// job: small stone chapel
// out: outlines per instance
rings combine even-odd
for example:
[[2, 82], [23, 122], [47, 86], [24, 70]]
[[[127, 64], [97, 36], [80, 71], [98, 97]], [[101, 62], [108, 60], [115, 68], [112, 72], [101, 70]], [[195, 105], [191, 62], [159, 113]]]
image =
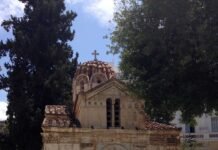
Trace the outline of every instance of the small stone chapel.
[[45, 109], [45, 117], [42, 124], [43, 150], [179, 150], [180, 142], [180, 130], [173, 126], [159, 123], [151, 121], [144, 111], [144, 100], [137, 98], [132, 92], [127, 89], [126, 84], [115, 78], [115, 73], [110, 65], [102, 61], [98, 61], [96, 57], [98, 53], [94, 51], [95, 60], [89, 61], [79, 65], [74, 76], [73, 83], [73, 110], [78, 122], [72, 125], [66, 110], [66, 106], [60, 105], [48, 105]]

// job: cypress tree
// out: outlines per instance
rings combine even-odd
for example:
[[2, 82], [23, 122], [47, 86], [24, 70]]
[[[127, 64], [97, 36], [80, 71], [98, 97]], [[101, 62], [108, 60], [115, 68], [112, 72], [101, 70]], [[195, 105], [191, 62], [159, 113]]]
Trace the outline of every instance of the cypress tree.
[[7, 70], [7, 76], [1, 75], [1, 88], [7, 90], [8, 94], [8, 111], [7, 109], [9, 134], [15, 150], [40, 150], [42, 145], [41, 132], [41, 125], [44, 115], [44, 111], [45, 105], [62, 104], [71, 102], [71, 90], [72, 79], [76, 68], [78, 53], [74, 58], [72, 49], [68, 42], [73, 40], [75, 32], [71, 30], [72, 22], [76, 18], [76, 13], [65, 10], [64, 0], [18, 0], [25, 3], [24, 16], [19, 18], [12, 16], [9, 20], [3, 21], [2, 26], [8, 31], [12, 31], [13, 35], [13, 39], [8, 39], [5, 43], [1, 41], [0, 44], [1, 56], [9, 56], [10, 61], [4, 64]]

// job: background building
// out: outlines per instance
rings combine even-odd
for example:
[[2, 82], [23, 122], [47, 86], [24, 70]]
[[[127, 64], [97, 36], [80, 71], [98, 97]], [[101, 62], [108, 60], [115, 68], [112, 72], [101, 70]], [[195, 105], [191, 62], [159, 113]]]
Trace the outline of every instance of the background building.
[[181, 128], [181, 140], [184, 142], [196, 142], [197, 145], [198, 143], [198, 150], [218, 150], [218, 116], [217, 116], [214, 114], [208, 115], [210, 114], [204, 114], [200, 117], [196, 117], [196, 125], [194, 126], [187, 124], [181, 123], [181, 112], [177, 112], [175, 118], [172, 122], [174, 124], [178, 127]]

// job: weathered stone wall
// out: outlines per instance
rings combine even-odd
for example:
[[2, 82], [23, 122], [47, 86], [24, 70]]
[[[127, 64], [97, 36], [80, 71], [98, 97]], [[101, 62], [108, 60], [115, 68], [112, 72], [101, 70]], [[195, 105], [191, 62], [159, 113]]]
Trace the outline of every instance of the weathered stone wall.
[[[144, 108], [144, 101], [131, 96], [125, 91], [122, 90], [123, 87], [119, 87], [119, 83], [118, 83], [114, 81], [114, 84], [113, 82], [101, 87], [96, 90], [86, 93], [82, 94], [81, 93], [79, 97], [78, 108], [78, 119], [79, 119], [82, 126], [82, 127], [86, 128], [90, 128], [92, 126], [95, 128], [107, 128], [106, 122], [106, 101], [109, 97], [112, 101], [114, 107], [115, 99], [119, 99], [120, 101], [120, 127], [127, 129], [144, 128], [145, 117]], [[114, 118], [112, 119], [114, 122]]]
[[96, 129], [62, 128], [57, 128], [54, 127], [50, 128], [43, 128], [43, 134], [42, 132], [44, 147], [43, 145], [43, 150], [179, 150], [179, 131], [159, 131], [161, 132], [153, 131], [134, 130], [110, 129], [107, 130], [103, 129]]
[[[42, 135], [43, 139], [43, 150], [178, 150], [180, 142], [179, 138], [180, 130], [173, 126], [162, 124], [149, 120], [144, 111], [144, 101], [137, 98], [130, 93], [129, 93], [125, 86], [116, 79], [111, 79], [104, 83], [95, 87], [85, 92], [81, 92], [76, 98], [74, 111], [77, 118], [81, 124], [81, 128], [78, 128], [77, 124], [70, 124], [70, 119], [67, 114], [65, 106], [57, 106], [53, 105], [45, 107], [45, 117], [42, 126], [43, 131]], [[109, 98], [111, 103], [108, 106], [112, 107], [109, 118], [108, 115], [106, 103]], [[107, 125], [107, 119], [110, 124], [112, 120], [112, 125]], [[116, 99], [119, 104], [115, 106]], [[116, 126], [117, 120], [121, 122]], [[118, 109], [120, 113], [116, 113]]]

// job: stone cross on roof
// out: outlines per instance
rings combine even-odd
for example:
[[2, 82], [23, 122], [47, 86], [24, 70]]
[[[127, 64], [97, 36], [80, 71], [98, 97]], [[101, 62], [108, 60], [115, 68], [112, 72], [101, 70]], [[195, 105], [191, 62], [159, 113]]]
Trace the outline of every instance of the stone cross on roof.
[[94, 52], [91, 54], [94, 55], [94, 61], [97, 61], [97, 55], [99, 55], [99, 54], [95, 49]]

